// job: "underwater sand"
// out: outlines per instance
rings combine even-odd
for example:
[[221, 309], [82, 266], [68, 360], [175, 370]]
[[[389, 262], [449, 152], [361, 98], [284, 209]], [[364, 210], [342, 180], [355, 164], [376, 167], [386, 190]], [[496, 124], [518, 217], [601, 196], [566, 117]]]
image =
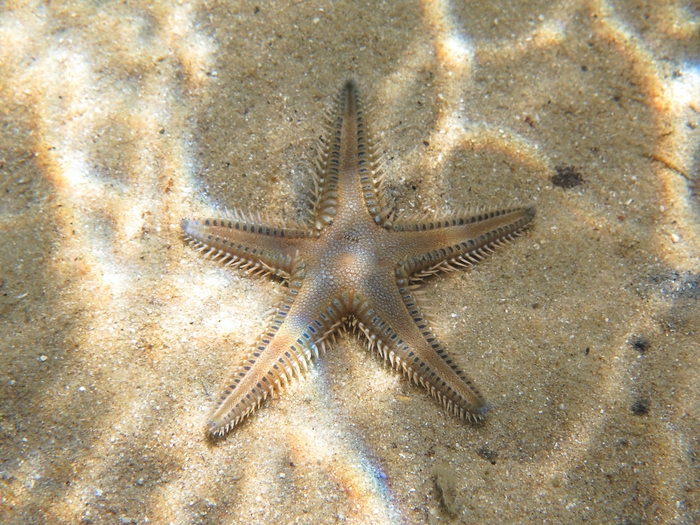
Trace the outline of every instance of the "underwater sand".
[[[623, 524], [700, 523], [700, 218], [697, 193], [700, 110], [700, 9], [690, 2], [580, 1], [425, 2], [114, 3], [7, 2], [0, 13], [0, 522], [10, 524], [265, 524], [580, 523]], [[207, 215], [224, 206], [257, 209], [296, 219], [307, 217], [313, 155], [324, 109], [349, 76], [357, 79], [374, 127], [383, 140], [389, 189], [398, 209], [446, 211], [463, 206], [532, 201], [538, 209], [533, 229], [472, 270], [429, 278], [424, 287], [448, 349], [484, 393], [491, 409], [484, 425], [468, 425], [446, 414], [430, 396], [383, 364], [352, 335], [342, 336], [306, 377], [219, 442], [206, 439], [206, 421], [221, 383], [262, 329], [265, 313], [282, 293], [281, 281], [246, 277], [201, 257], [181, 240], [180, 218]]]

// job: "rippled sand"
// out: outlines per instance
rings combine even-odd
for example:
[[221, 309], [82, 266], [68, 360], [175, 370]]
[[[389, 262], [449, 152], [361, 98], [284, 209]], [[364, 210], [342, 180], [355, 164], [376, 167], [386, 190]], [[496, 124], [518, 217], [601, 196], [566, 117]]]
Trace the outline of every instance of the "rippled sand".
[[[514, 2], [465, 2], [237, 4], [39, 3], [9, 2], [0, 14], [0, 519], [4, 523], [227, 523], [535, 523], [688, 524], [700, 521], [699, 471], [700, 349], [700, 236], [697, 188], [700, 113], [699, 12], [688, 2], [651, 3], [617, 1]], [[534, 228], [507, 249], [470, 271], [431, 278], [425, 287], [448, 348], [484, 392], [491, 408], [485, 425], [469, 426], [444, 413], [433, 399], [383, 365], [350, 335], [341, 338], [309, 375], [220, 442], [205, 438], [206, 417], [231, 366], [260, 332], [265, 313], [280, 294], [280, 281], [247, 278], [200, 257], [180, 239], [179, 219], [227, 206], [250, 207], [293, 218], [305, 217], [315, 139], [325, 106], [349, 76], [357, 78], [385, 147], [390, 191], [400, 209], [447, 211], [465, 205], [534, 201], [538, 211]]]

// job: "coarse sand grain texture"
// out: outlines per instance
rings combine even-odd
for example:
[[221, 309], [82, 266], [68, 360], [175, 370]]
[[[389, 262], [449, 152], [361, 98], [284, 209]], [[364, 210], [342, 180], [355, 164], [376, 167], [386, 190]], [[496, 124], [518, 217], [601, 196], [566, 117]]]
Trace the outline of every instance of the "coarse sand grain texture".
[[[697, 192], [700, 143], [700, 9], [690, 1], [422, 1], [412, 2], [6, 2], [0, 12], [0, 516], [2, 524], [328, 524], [519, 523], [691, 524], [700, 522], [700, 209]], [[483, 424], [465, 424], [377, 358], [351, 332], [338, 338], [305, 376], [220, 440], [209, 439], [205, 427], [223, 380], [263, 329], [267, 313], [284, 296], [285, 282], [269, 277], [252, 278], [200, 256], [183, 241], [179, 220], [236, 207], [301, 221], [308, 219], [315, 149], [325, 110], [348, 78], [356, 79], [384, 152], [387, 191], [398, 211], [441, 213], [477, 205], [532, 202], [538, 211], [532, 227], [513, 243], [469, 270], [427, 277], [422, 300], [433, 308], [433, 323], [454, 358], [479, 387], [490, 409]]]

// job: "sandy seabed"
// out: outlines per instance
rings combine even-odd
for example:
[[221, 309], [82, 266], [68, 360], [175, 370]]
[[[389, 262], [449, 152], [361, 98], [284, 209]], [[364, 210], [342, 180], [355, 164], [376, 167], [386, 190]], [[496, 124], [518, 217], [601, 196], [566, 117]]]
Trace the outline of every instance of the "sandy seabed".
[[[691, 2], [610, 1], [426, 1], [418, 2], [120, 3], [6, 2], [0, 13], [0, 520], [6, 524], [497, 523], [690, 524], [700, 522], [700, 224], [697, 192], [700, 110], [700, 10]], [[388, 185], [397, 209], [447, 211], [461, 207], [531, 201], [538, 209], [534, 227], [505, 250], [471, 270], [429, 278], [424, 287], [451, 354], [474, 379], [490, 404], [487, 422], [474, 427], [447, 415], [430, 396], [384, 365], [353, 336], [342, 336], [310, 373], [221, 441], [206, 439], [206, 420], [221, 383], [261, 330], [265, 313], [281, 295], [284, 283], [268, 278], [251, 279], [200, 257], [181, 240], [179, 219], [212, 214], [221, 206], [248, 208], [294, 219], [307, 218], [314, 150], [325, 107], [349, 77], [357, 79], [384, 147]]]

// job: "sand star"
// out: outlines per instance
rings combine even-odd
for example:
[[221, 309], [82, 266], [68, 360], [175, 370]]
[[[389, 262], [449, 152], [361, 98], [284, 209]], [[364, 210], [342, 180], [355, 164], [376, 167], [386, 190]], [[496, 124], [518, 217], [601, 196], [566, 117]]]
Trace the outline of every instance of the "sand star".
[[273, 313], [265, 331], [233, 371], [210, 418], [210, 433], [222, 435], [249, 416], [268, 398], [278, 394], [291, 379], [307, 370], [310, 362], [324, 352], [326, 343], [340, 327], [351, 325], [367, 337], [369, 349], [376, 349], [381, 357], [434, 395], [448, 412], [468, 421], [483, 418], [484, 400], [478, 390], [447, 353], [424, 314], [426, 309], [415, 293], [421, 279], [433, 273], [473, 265], [489, 253], [512, 240], [533, 220], [535, 212], [532, 206], [463, 210], [438, 216], [396, 214], [388, 201], [383, 183], [381, 157], [373, 143], [353, 81], [345, 83], [334, 111], [329, 112], [326, 131], [319, 140], [319, 153], [315, 173], [315, 195], [312, 222], [299, 224], [239, 210], [227, 211], [222, 218], [199, 220], [184, 219], [181, 223], [185, 238], [206, 255], [250, 274], [273, 274], [287, 282], [286, 293]]

